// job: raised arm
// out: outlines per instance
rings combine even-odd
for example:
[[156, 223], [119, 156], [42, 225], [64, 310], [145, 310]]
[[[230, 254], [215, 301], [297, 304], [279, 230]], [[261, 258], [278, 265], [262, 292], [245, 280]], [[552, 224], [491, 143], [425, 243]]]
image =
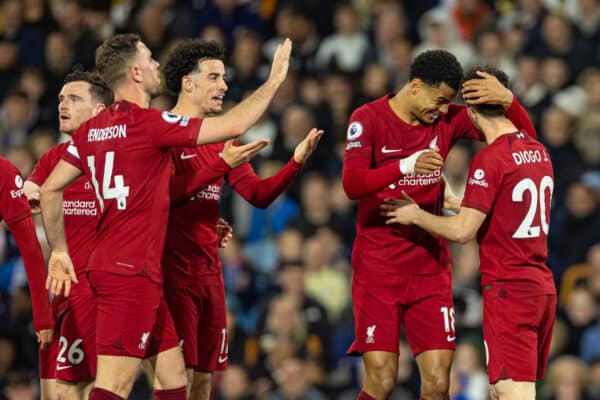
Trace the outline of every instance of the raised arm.
[[299, 172], [309, 157], [315, 150], [319, 141], [323, 135], [323, 131], [313, 128], [301, 142], [295, 148], [294, 154], [287, 164], [276, 174], [268, 178], [262, 179], [257, 176], [250, 165], [242, 166], [231, 171], [228, 175], [228, 180], [236, 191], [247, 201], [256, 207], [261, 208], [266, 208], [288, 187]]
[[201, 125], [197, 141], [198, 145], [203, 144], [220, 142], [240, 136], [254, 124], [266, 110], [279, 87], [285, 79], [287, 74], [292, 46], [291, 40], [287, 39], [281, 44], [277, 48], [274, 55], [271, 71], [267, 81], [249, 96], [222, 116], [204, 119]]
[[269, 140], [265, 139], [259, 139], [245, 145], [240, 146], [236, 146], [232, 140], [226, 142], [222, 153], [222, 157], [216, 160], [210, 167], [201, 169], [194, 174], [177, 175], [170, 178], [170, 196], [171, 206], [176, 206], [189, 197], [203, 189], [210, 183], [227, 174], [232, 168], [236, 168], [248, 162], [258, 154], [262, 149], [268, 145]]

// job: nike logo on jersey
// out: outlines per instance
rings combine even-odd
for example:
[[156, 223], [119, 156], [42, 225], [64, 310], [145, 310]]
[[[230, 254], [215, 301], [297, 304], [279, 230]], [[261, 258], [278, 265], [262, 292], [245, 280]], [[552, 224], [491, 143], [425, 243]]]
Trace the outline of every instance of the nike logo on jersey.
[[57, 365], [56, 368], [58, 371], [68, 369], [68, 368], [72, 368], [74, 366], [72, 365], [66, 365], [60, 366], [62, 365]]
[[383, 148], [382, 146], [381, 152], [385, 154], [389, 153], [400, 152], [403, 150], [401, 149], [387, 149], [385, 145]]
[[223, 363], [227, 361], [228, 360], [228, 356], [219, 356], [218, 359], [218, 363]]
[[454, 341], [456, 339], [455, 335], [454, 337], [449, 335], [447, 335], [447, 341], [450, 342]]
[[192, 158], [197, 156], [197, 154], [192, 154], [186, 155], [186, 154], [182, 152], [180, 156], [181, 159], [183, 160]]

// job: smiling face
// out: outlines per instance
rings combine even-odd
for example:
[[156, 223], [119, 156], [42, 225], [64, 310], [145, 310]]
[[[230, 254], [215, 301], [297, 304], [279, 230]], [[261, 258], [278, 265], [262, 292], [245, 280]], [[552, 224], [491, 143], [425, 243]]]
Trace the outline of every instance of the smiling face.
[[448, 113], [449, 103], [456, 97], [457, 92], [445, 83], [441, 83], [438, 87], [428, 85], [419, 79], [415, 79], [411, 82], [412, 106], [412, 114], [421, 122], [427, 124], [433, 123], [440, 115]]
[[228, 88], [225, 79], [225, 67], [223, 61], [216, 59], [210, 59], [208, 60], [200, 61], [198, 68], [184, 78], [183, 86], [183, 90], [188, 91], [192, 97], [193, 103], [201, 108], [204, 115], [218, 114], [222, 111], [223, 99]]
[[90, 83], [82, 81], [75, 81], [64, 84], [58, 96], [59, 126], [59, 130], [67, 134], [72, 134], [81, 124], [97, 114], [105, 107], [102, 103], [94, 99], [90, 92]]

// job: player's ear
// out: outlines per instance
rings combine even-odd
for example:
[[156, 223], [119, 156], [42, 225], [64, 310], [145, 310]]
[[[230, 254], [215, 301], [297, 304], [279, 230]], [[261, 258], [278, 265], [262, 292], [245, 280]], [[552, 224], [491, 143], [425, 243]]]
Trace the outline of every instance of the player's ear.
[[418, 78], [415, 78], [411, 80], [409, 84], [410, 86], [410, 90], [412, 95], [417, 95], [422, 88], [423, 84], [422, 80]]
[[181, 85], [182, 91], [189, 93], [192, 91], [193, 87], [193, 83], [191, 77], [188, 75], [184, 75], [181, 79]]
[[133, 64], [129, 69], [129, 73], [133, 81], [137, 83], [141, 83], [143, 80], [143, 74], [141, 69], [137, 64]]
[[106, 107], [103, 103], [99, 103], [97, 104], [96, 104], [93, 110], [92, 116], [96, 116], [97, 115], [105, 109]]

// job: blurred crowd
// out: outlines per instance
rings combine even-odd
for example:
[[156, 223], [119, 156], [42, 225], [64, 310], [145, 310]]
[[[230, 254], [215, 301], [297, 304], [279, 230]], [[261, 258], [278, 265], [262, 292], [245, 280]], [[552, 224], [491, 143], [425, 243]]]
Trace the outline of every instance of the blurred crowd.
[[[227, 102], [234, 105], [267, 77], [272, 52], [283, 38], [290, 37], [294, 44], [291, 71], [266, 114], [242, 139], [269, 138], [271, 143], [252, 164], [260, 176], [270, 176], [288, 160], [298, 142], [315, 126], [326, 131], [319, 147], [289, 191], [264, 210], [251, 207], [227, 186], [222, 194], [222, 215], [234, 226], [235, 236], [221, 254], [228, 304], [229, 370], [217, 376], [213, 397], [220, 400], [265, 399], [355, 399], [364, 372], [360, 361], [344, 355], [354, 336], [350, 288], [350, 254], [355, 231], [355, 203], [347, 199], [340, 182], [347, 120], [356, 106], [397, 90], [406, 83], [412, 58], [424, 50], [438, 48], [453, 52], [466, 70], [476, 65], [495, 65], [511, 77], [512, 90], [528, 111], [552, 158], [556, 175], [548, 258], [560, 294], [547, 378], [538, 388], [539, 398], [562, 400], [600, 400], [600, 0], [50, 0], [2, 0], [0, 16], [0, 154], [16, 164], [24, 178], [30, 174], [38, 158], [55, 143], [67, 139], [58, 132], [57, 95], [65, 75], [74, 69], [93, 70], [95, 47], [116, 32], [138, 32], [159, 62], [178, 38], [195, 37], [216, 41], [227, 49]], [[37, 348], [31, 320], [31, 303], [21, 258], [6, 227], [0, 228], [0, 399], [37, 399]], [[479, 285], [477, 245], [453, 245], [457, 348], [452, 372], [451, 399], [467, 400], [487, 399], [487, 379], [481, 333], [481, 292]], [[469, 162], [481, 144], [459, 143], [445, 159], [445, 175], [457, 193], [464, 191]], [[418, 399], [419, 377], [407, 343], [399, 342], [399, 380], [394, 399]], [[146, 378], [140, 375], [130, 399], [151, 398]], [[172, 94], [166, 93], [152, 101], [155, 108], [168, 109], [174, 104]], [[38, 220], [40, 240], [45, 238]]]

